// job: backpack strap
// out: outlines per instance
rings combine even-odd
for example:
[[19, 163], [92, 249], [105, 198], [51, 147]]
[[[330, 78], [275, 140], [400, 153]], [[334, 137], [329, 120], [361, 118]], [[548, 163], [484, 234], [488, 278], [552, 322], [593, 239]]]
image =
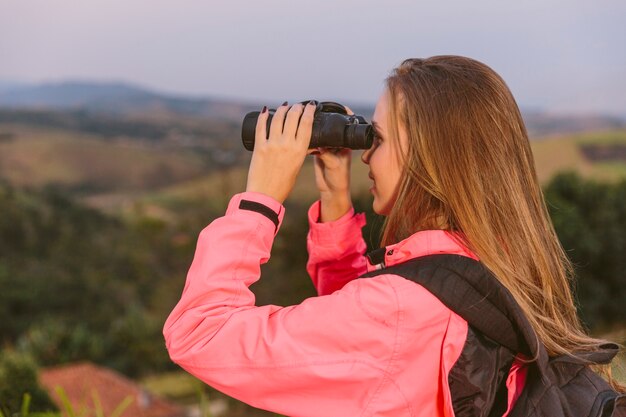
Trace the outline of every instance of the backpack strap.
[[[382, 274], [395, 274], [418, 283], [440, 299], [444, 305], [454, 311], [479, 331], [491, 339], [517, 353], [521, 353], [530, 358], [537, 358], [537, 370], [544, 381], [555, 380], [555, 376], [548, 365], [548, 361], [574, 363], [584, 365], [591, 363], [602, 364], [609, 364], [619, 351], [619, 346], [614, 343], [606, 343], [599, 346], [597, 351], [589, 352], [576, 352], [575, 356], [565, 355], [550, 359], [546, 350], [540, 341], [523, 311], [510, 292], [482, 263], [466, 256], [451, 254], [435, 254], [414, 258], [405, 262], [364, 274], [360, 278], [373, 277]], [[376, 249], [367, 256], [380, 255]]]
[[449, 308], [454, 311], [482, 333], [493, 340], [515, 352], [521, 352], [527, 355], [531, 355], [531, 350], [517, 324], [517, 320], [513, 310], [510, 306], [503, 288], [479, 262], [465, 256], [450, 254], [438, 254], [415, 258], [406, 262], [362, 275], [361, 279], [387, 273], [393, 273], [418, 283], [435, 295]]
[[482, 263], [466, 256], [451, 254], [435, 254], [412, 259], [408, 261], [364, 274], [359, 278], [366, 278], [384, 274], [395, 274], [420, 284], [442, 301], [442, 303], [462, 317], [471, 325], [491, 339], [515, 352], [521, 353], [530, 358], [537, 357], [538, 366], [542, 373], [547, 370], [548, 358], [547, 352], [539, 340], [523, 312], [508, 289], [502, 285]]

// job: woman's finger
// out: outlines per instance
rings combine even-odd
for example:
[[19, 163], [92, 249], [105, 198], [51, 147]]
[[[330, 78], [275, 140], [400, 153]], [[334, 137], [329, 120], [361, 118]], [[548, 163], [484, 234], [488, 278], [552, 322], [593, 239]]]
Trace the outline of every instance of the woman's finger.
[[312, 132], [312, 128], [316, 107], [315, 103], [309, 103], [305, 108], [299, 123], [296, 136], [296, 139], [303, 148], [308, 149], [311, 139]]
[[348, 115], [354, 115], [353, 111], [350, 108], [346, 106], [343, 107], [346, 109]]
[[258, 117], [255, 132], [255, 146], [259, 145], [260, 146], [264, 145], [267, 141], [267, 121], [269, 113], [266, 106], [264, 106], [261, 112]]
[[302, 113], [303, 109], [303, 105], [299, 103], [292, 106], [287, 113], [285, 122], [282, 134], [282, 138], [286, 140], [295, 140], [296, 134], [298, 127], [298, 122]]
[[327, 166], [334, 166], [351, 154], [352, 150], [348, 148], [324, 148], [322, 153], [321, 151], [319, 156], [322, 160]]
[[272, 123], [271, 121], [269, 140], [278, 138], [282, 135], [285, 116], [288, 109], [288, 103], [284, 102], [275, 112], [272, 118]]

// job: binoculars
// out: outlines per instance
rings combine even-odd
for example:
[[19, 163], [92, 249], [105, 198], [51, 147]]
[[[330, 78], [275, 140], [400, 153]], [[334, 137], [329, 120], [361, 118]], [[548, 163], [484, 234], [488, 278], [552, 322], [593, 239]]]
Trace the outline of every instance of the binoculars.
[[[329, 101], [322, 102], [314, 101], [316, 106], [309, 149], [321, 147], [328, 147], [358, 149], [369, 149], [373, 143], [374, 132], [372, 127], [363, 116], [348, 115], [344, 106], [338, 103]], [[257, 121], [260, 111], [246, 113], [242, 125], [242, 139], [245, 149], [251, 152], [254, 148]], [[269, 135], [271, 121], [276, 109], [269, 109], [269, 116], [267, 122], [267, 131]], [[309, 99], [300, 103], [307, 105]]]

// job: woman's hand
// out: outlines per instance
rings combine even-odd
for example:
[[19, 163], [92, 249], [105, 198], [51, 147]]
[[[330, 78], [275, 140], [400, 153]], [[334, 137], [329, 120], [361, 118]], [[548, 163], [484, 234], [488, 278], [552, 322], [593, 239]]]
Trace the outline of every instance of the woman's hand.
[[248, 175], [246, 191], [259, 192], [274, 198], [282, 204], [292, 190], [307, 153], [311, 138], [313, 120], [316, 107], [315, 103], [310, 103], [305, 106], [299, 103], [294, 105], [289, 109], [286, 102], [276, 110], [273, 116], [268, 139], [266, 126], [269, 114], [266, 108], [258, 116], [255, 134], [255, 143]]
[[[352, 206], [350, 194], [350, 171], [352, 151], [347, 148], [318, 148], [309, 151], [308, 154], [315, 154], [315, 170], [316, 184], [321, 196], [321, 221], [326, 222], [336, 220], [348, 211]], [[346, 106], [347, 113], [351, 115], [354, 113]]]

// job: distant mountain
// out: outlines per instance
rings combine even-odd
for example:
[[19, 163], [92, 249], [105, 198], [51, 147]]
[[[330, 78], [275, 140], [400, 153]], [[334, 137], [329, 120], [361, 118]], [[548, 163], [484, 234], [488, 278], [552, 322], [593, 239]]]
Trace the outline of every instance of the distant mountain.
[[6, 80], [0, 80], [0, 93], [4, 92], [5, 91], [16, 89], [22, 87], [23, 87], [27, 84]]
[[8, 83], [4, 87], [0, 82], [0, 107], [20, 109], [84, 110], [90, 112], [124, 116], [147, 115], [169, 115], [206, 116], [240, 121], [244, 114], [250, 111], [258, 110], [258, 105], [239, 102], [205, 98], [196, 98], [180, 97], [161, 94], [125, 83], [62, 82], [61, 82], [36, 85], [19, 85], [11, 87]]
[[[65, 82], [30, 85], [0, 81], [0, 107], [12, 109], [69, 110], [124, 117], [146, 116], [151, 117], [167, 116], [204, 117], [239, 123], [247, 112], [259, 110], [262, 104], [211, 98], [195, 98], [162, 94], [127, 83]], [[626, 128], [626, 117], [622, 118], [603, 115], [559, 115], [539, 110], [521, 110], [530, 136], [534, 138], [558, 134], [565, 134], [601, 130]], [[357, 113], [369, 119], [374, 111], [374, 104], [351, 105], [346, 103]]]

